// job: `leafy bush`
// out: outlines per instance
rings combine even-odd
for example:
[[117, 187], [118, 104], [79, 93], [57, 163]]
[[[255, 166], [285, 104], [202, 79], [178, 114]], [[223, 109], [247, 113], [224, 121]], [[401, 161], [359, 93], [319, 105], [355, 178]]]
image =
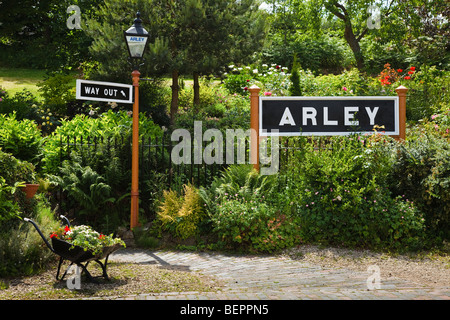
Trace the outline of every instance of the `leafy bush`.
[[44, 104], [63, 106], [68, 102], [75, 99], [75, 89], [73, 85], [74, 77], [73, 75], [58, 73], [54, 73], [53, 75], [48, 76], [45, 80], [38, 84], [40, 93], [44, 100]]
[[5, 152], [10, 153], [20, 160], [24, 160], [32, 163], [37, 166], [40, 164], [40, 160], [42, 156], [42, 146], [43, 142], [40, 131], [36, 125], [32, 120], [26, 119], [20, 121], [16, 119], [15, 114], [9, 115], [0, 115], [0, 146]]
[[247, 250], [259, 252], [273, 252], [284, 248], [293, 246], [299, 236], [297, 227], [294, 221], [274, 207], [271, 206], [264, 198], [259, 196], [247, 197], [240, 194], [229, 195], [225, 193], [224, 197], [216, 202], [217, 207], [216, 211], [211, 217], [211, 221], [213, 222], [214, 230], [218, 235], [219, 239], [227, 246], [236, 249]]
[[11, 154], [4, 152], [0, 148], [0, 176], [2, 176], [7, 184], [12, 185], [19, 182], [24, 183], [35, 183], [35, 167], [31, 163], [24, 161], [19, 160]]
[[[51, 259], [55, 256], [47, 247], [43, 246], [43, 241], [32, 225], [26, 222], [22, 222], [18, 219], [14, 219], [15, 223], [5, 225], [4, 223], [0, 224], [0, 277], [23, 275], [28, 275], [42, 270]], [[33, 218], [38, 223], [41, 230], [44, 234], [50, 234], [50, 231], [58, 227], [59, 222], [55, 221], [53, 214], [49, 207], [44, 204], [44, 201], [39, 201], [35, 215], [27, 217]]]
[[407, 247], [415, 249], [420, 246], [423, 239], [423, 218], [415, 205], [401, 198], [395, 198], [386, 187], [390, 170], [395, 159], [392, 144], [390, 139], [376, 135], [369, 137], [331, 138], [319, 145], [314, 141], [305, 143], [304, 149], [296, 154], [298, 165], [289, 169], [287, 173], [288, 181], [287, 185], [290, 200], [296, 207], [300, 218], [302, 239], [306, 241], [348, 246], [360, 246], [374, 248], [384, 248], [388, 247], [400, 249]]
[[175, 190], [164, 191], [163, 197], [164, 199], [159, 208], [157, 214], [157, 218], [161, 224], [161, 229], [169, 232], [172, 236], [184, 239], [194, 237], [199, 234], [199, 226], [204, 218], [204, 209], [202, 200], [197, 189], [192, 184], [184, 185], [183, 195], [179, 195]]
[[201, 188], [200, 193], [204, 201], [213, 226], [214, 231], [225, 246], [259, 252], [270, 252], [291, 246], [296, 242], [298, 234], [298, 227], [292, 217], [279, 210], [270, 199], [277, 185], [276, 176], [263, 176], [258, 173], [250, 165], [232, 165], [213, 181], [209, 188]]
[[425, 221], [430, 233], [449, 240], [450, 234], [450, 147], [448, 140], [435, 134], [431, 133], [420, 134], [411, 132], [413, 136], [398, 148], [397, 160], [393, 168], [391, 185], [394, 192], [399, 195], [403, 195], [407, 198], [415, 203], [425, 215]]
[[15, 182], [14, 186], [9, 186], [4, 178], [0, 176], [0, 223], [11, 219], [19, 217], [20, 213], [20, 208], [16, 201], [14, 200], [13, 196], [17, 188], [20, 184]]
[[9, 115], [15, 113], [16, 115], [16, 119], [20, 121], [24, 119], [37, 120], [37, 106], [38, 102], [36, 98], [30, 91], [25, 89], [16, 93], [11, 98], [5, 90], [0, 96], [0, 114]]
[[[111, 110], [96, 118], [90, 117], [86, 115], [78, 115], [71, 120], [63, 120], [60, 126], [47, 139], [44, 148], [44, 170], [49, 173], [56, 173], [60, 164], [61, 153], [66, 154], [69, 148], [65, 143], [69, 137], [71, 138], [75, 137], [79, 141], [92, 141], [96, 139], [105, 141], [109, 138], [118, 138], [122, 141], [127, 142], [131, 136], [132, 132], [132, 119], [129, 114], [125, 111], [114, 112]], [[141, 137], [156, 136], [160, 136], [162, 132], [161, 128], [154, 124], [152, 120], [147, 118], [141, 113], [139, 119], [139, 132]]]

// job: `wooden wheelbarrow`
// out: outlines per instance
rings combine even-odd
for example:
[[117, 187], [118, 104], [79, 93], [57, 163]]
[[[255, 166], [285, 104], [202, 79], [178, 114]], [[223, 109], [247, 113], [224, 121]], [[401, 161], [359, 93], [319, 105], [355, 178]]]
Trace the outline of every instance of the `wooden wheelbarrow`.
[[[52, 246], [48, 241], [34, 221], [28, 218], [24, 218], [24, 221], [29, 222], [34, 226], [48, 248], [57, 255], [60, 256], [56, 277], [57, 280], [63, 280], [71, 266], [75, 264], [80, 267], [87, 277], [90, 282], [97, 282], [87, 269], [88, 265], [91, 261], [94, 261], [100, 265], [102, 269], [102, 277], [107, 280], [109, 280], [107, 272], [107, 266], [109, 255], [123, 246], [119, 244], [104, 247], [101, 253], [94, 255], [91, 250], [86, 250], [79, 246], [74, 245], [66, 241], [54, 237], [51, 238]], [[71, 262], [67, 269], [61, 277], [59, 277], [62, 264], [66, 260]], [[70, 223], [65, 216], [61, 215], [60, 217], [65, 220], [65, 221], [70, 228]], [[103, 258], [105, 262], [100, 262]]]

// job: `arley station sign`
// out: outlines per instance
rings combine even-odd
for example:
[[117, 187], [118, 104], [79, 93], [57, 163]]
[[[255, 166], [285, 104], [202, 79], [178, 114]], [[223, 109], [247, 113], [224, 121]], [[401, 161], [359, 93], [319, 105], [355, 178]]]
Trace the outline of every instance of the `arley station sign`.
[[129, 103], [133, 103], [133, 99], [132, 90], [133, 86], [131, 85], [117, 83], [94, 81], [92, 81], [77, 79], [76, 84], [76, 99], [85, 100], [101, 101], [108, 102]]
[[259, 108], [259, 136], [289, 136], [312, 135], [318, 136], [347, 135], [354, 133], [373, 133], [374, 125], [383, 126], [385, 135], [399, 135], [399, 101], [397, 96], [357, 96], [345, 97], [339, 96], [337, 97], [260, 97]]

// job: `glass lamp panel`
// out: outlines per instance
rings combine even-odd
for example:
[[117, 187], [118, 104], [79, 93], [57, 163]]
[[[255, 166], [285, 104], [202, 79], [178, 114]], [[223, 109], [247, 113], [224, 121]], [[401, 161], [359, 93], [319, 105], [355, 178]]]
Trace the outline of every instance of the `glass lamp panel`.
[[128, 46], [129, 51], [132, 58], [140, 58], [144, 55], [143, 54], [148, 37], [139, 35], [128, 35], [127, 34], [126, 39]]

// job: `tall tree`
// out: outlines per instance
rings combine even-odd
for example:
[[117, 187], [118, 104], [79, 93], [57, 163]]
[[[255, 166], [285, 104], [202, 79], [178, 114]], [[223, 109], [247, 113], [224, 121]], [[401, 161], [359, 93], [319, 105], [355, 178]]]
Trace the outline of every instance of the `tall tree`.
[[187, 0], [185, 10], [183, 15], [187, 42], [186, 58], [194, 80], [194, 104], [199, 105], [199, 76], [216, 72], [231, 61], [238, 62], [242, 61], [261, 49], [269, 26], [265, 22], [266, 14], [259, 9], [260, 2], [252, 0], [238, 1], [240, 2], [217, 0]]

